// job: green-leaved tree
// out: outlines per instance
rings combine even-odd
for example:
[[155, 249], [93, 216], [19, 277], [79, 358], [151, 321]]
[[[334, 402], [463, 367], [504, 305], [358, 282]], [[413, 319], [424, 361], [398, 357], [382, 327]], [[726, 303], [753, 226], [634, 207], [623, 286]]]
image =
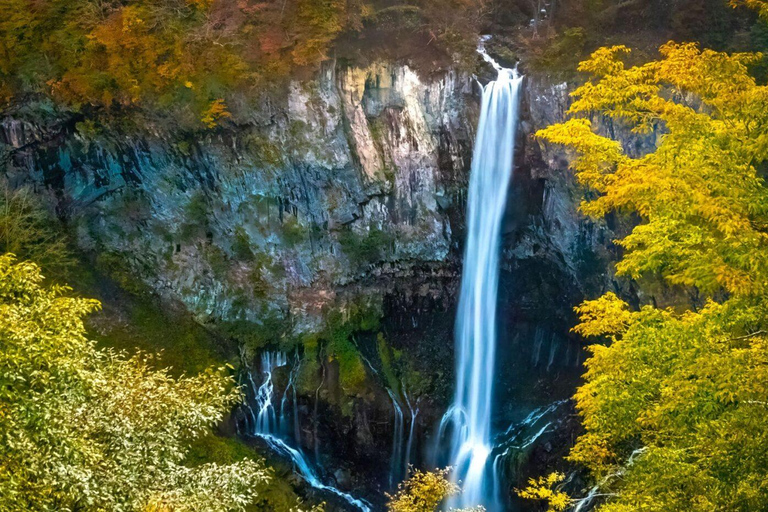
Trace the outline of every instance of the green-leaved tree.
[[83, 317], [100, 306], [97, 301], [71, 297], [64, 286], [44, 286], [40, 269], [31, 262], [17, 263], [12, 255], [0, 256], [0, 512], [37, 511], [219, 511], [242, 510], [252, 501], [255, 485], [269, 478], [268, 470], [248, 459], [231, 465], [205, 464], [192, 467], [184, 464], [189, 441], [209, 431], [241, 397], [229, 377], [220, 370], [211, 370], [194, 377], [171, 378], [165, 371], [152, 369], [148, 356], [140, 355], [128, 358], [114, 352], [97, 349], [84, 333]]

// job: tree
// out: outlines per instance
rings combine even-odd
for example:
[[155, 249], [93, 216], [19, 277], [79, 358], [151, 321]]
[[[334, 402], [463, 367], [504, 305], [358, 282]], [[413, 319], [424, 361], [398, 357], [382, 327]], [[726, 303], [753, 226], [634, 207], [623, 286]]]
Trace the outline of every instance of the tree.
[[734, 7], [744, 5], [757, 11], [762, 18], [768, 18], [768, 1], [764, 0], [731, 0], [730, 2]]
[[152, 369], [151, 358], [142, 354], [129, 358], [111, 351], [100, 350], [85, 335], [83, 317], [100, 306], [97, 301], [66, 296], [70, 289], [59, 286], [44, 286], [40, 269], [31, 262], [16, 263], [12, 255], [0, 256], [0, 462], [0, 512], [61, 510], [84, 511], [218, 511], [241, 510], [254, 498], [254, 485], [271, 477], [262, 466], [250, 460], [228, 465], [214, 464], [184, 465], [189, 441], [209, 431], [241, 396], [231, 380], [220, 370], [210, 370], [194, 377], [170, 378], [165, 371]]
[[547, 512], [562, 512], [569, 508], [574, 502], [568, 495], [556, 487], [565, 479], [565, 474], [554, 472], [545, 477], [533, 478], [529, 479], [527, 488], [521, 490], [517, 490], [517, 494], [521, 497], [527, 499], [547, 502]]
[[3, 184], [0, 188], [0, 254], [13, 253], [22, 259], [27, 259], [37, 262], [48, 272], [58, 276], [64, 273], [74, 265], [74, 259], [68, 247], [66, 239], [55, 227], [57, 221], [44, 207], [39, 198], [28, 188], [13, 189]]
[[[580, 182], [591, 190], [580, 209], [595, 218], [613, 212], [633, 214], [641, 220], [629, 235], [615, 242], [625, 250], [617, 273], [646, 282], [651, 278], [704, 297], [703, 308], [679, 299], [665, 308], [645, 304], [636, 312], [611, 292], [576, 309], [582, 320], [576, 331], [608, 342], [591, 346], [584, 383], [575, 396], [586, 432], [577, 441], [568, 458], [590, 468], [606, 501], [598, 509], [605, 512], [646, 511], [768, 511], [768, 274], [768, 189], [762, 176], [768, 155], [768, 89], [751, 78], [748, 67], [761, 57], [753, 54], [727, 54], [699, 49], [696, 45], [668, 43], [661, 48], [661, 60], [627, 68], [621, 58], [630, 51], [622, 45], [598, 50], [579, 67], [594, 77], [575, 92], [570, 121], [541, 130], [541, 139], [568, 147], [577, 154], [572, 165]], [[595, 133], [586, 115], [599, 114], [637, 133], [660, 133], [656, 150], [632, 158], [618, 141]]]
[[[377, 12], [399, 7], [386, 0], [237, 0], [133, 0], [129, 2], [113, 0], [3, 0], [0, 4], [0, 104], [23, 98], [29, 93], [46, 94], [75, 110], [89, 104], [88, 113], [116, 113], [139, 108], [197, 128], [212, 127], [226, 120], [230, 107], [259, 102], [265, 87], [279, 85], [298, 69], [316, 67], [321, 62], [334, 56], [332, 50], [340, 38], [370, 29]], [[434, 44], [450, 55], [457, 49], [475, 49], [484, 0], [409, 0], [402, 3], [423, 14], [423, 25], [416, 30], [434, 36]]]
[[[429, 472], [415, 471], [410, 478], [398, 486], [398, 492], [392, 496], [388, 495], [389, 499], [387, 506], [388, 512], [435, 512], [446, 499], [460, 492], [460, 487], [456, 484], [449, 481], [447, 477], [449, 468]], [[452, 510], [451, 512], [482, 512], [484, 508], [478, 507], [473, 509]]]

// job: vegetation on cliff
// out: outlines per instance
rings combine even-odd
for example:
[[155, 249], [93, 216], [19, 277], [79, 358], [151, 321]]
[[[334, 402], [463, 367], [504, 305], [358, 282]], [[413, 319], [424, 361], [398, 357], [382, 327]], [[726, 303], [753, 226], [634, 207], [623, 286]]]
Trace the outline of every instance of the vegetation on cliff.
[[635, 49], [633, 59], [637, 62], [651, 60], [658, 46], [670, 39], [680, 41], [698, 41], [706, 47], [722, 51], [763, 50], [767, 48], [766, 27], [757, 21], [757, 16], [747, 8], [731, 9], [726, 0], [578, 0], [560, 1], [538, 0], [506, 0], [495, 2], [496, 12], [489, 21], [489, 31], [497, 35], [491, 45], [506, 60], [520, 59], [527, 69], [573, 79], [576, 65], [601, 45], [625, 44]]
[[[641, 221], [618, 245], [624, 250], [618, 273], [637, 282], [646, 304], [634, 309], [613, 292], [580, 305], [578, 334], [597, 338], [577, 400], [586, 428], [569, 457], [592, 471], [605, 510], [768, 510], [767, 364], [768, 192], [764, 181], [768, 156], [768, 89], [760, 84], [766, 69], [757, 54], [720, 52], [768, 46], [768, 30], [752, 15], [731, 13], [722, 0], [675, 1], [580, 0], [550, 3], [546, 13], [538, 0], [428, 0], [424, 1], [296, 0], [226, 2], [222, 0], [103, 1], [79, 0], [8, 0], [0, 4], [0, 109], [43, 95], [74, 113], [85, 146], [102, 124], [91, 120], [102, 113], [163, 112], [183, 127], [214, 128], [260, 100], [262, 94], [335, 58], [354, 64], [384, 58], [464, 64], [471, 60], [478, 33], [513, 19], [515, 32], [494, 49], [510, 60], [523, 56], [530, 67], [548, 72], [569, 69], [598, 43], [622, 37], [625, 27], [638, 23], [660, 33], [703, 41], [710, 51], [693, 44], [664, 44], [660, 60], [646, 61], [657, 40], [634, 33], [627, 46], [642, 42], [640, 53], [619, 45], [599, 49], [578, 70], [593, 77], [575, 93], [571, 121], [543, 130], [542, 139], [574, 149], [577, 177], [590, 191], [581, 209], [595, 218], [617, 213]], [[86, 335], [81, 322], [96, 303], [67, 297], [61, 288], [44, 286], [37, 267], [0, 257], [0, 358], [0, 437], [0, 510], [57, 508], [225, 510], [260, 501], [266, 509], [286, 510], [296, 502], [285, 484], [273, 485], [274, 501], [264, 491], [271, 474], [241, 443], [209, 433], [239, 398], [228, 376], [204, 370], [218, 358], [199, 331], [171, 321], [143, 302], [123, 324], [110, 326], [102, 337]], [[246, 360], [267, 346], [303, 354], [296, 386], [316, 403], [324, 386], [344, 422], [354, 417], [358, 404], [373, 401], [372, 354], [382, 382], [396, 394], [425, 395], [431, 384], [406, 353], [391, 347], [378, 325], [382, 310], [346, 297], [325, 310], [325, 324], [298, 340], [288, 319], [259, 311], [260, 325], [242, 319], [216, 325], [221, 335], [239, 342]], [[252, 308], [246, 297], [265, 298], [282, 267], [252, 243], [243, 225], [234, 226], [230, 252], [208, 242], [213, 206], [205, 194], [194, 193], [185, 208], [174, 245], [200, 243], [207, 267], [219, 278], [242, 263], [243, 298], [232, 309]], [[54, 217], [28, 189], [0, 191], [0, 251], [38, 262], [49, 276], [67, 275], [77, 263]], [[442, 473], [416, 473], [389, 501], [392, 512], [432, 511], [457, 488]], [[362, 232], [340, 227], [337, 241], [345, 262], [360, 270], [390, 257], [396, 237], [385, 228]], [[593, 130], [596, 115], [607, 117], [611, 126], [658, 138], [656, 150], [641, 156]], [[312, 242], [316, 230], [289, 214], [284, 222], [262, 226], [285, 249]], [[559, 489], [564, 477], [556, 473], [533, 481], [524, 496], [548, 501], [554, 511], [576, 503]], [[140, 296], [141, 286], [117, 253], [103, 252], [96, 259], [129, 291]], [[280, 168], [287, 150], [259, 132], [246, 141], [258, 149], [258, 165]], [[117, 348], [168, 349], [164, 356], [124, 355], [99, 348], [89, 338]], [[152, 212], [135, 200], [120, 214], [141, 224]], [[733, 1], [768, 17], [768, 2], [757, 0]], [[375, 351], [363, 352], [357, 342], [361, 334], [375, 340]], [[179, 155], [188, 156], [195, 142], [177, 141]], [[675, 300], [652, 297], [659, 288], [673, 289]], [[309, 129], [295, 122], [292, 130], [312, 138]], [[287, 152], [300, 155], [308, 149], [299, 145]], [[139, 324], [153, 336], [136, 335]]]
[[[768, 391], [768, 289], [768, 189], [764, 177], [768, 148], [768, 86], [758, 85], [748, 69], [761, 56], [701, 50], [696, 44], [667, 44], [661, 47], [662, 59], [629, 68], [622, 59], [630, 51], [624, 46], [601, 48], [578, 68], [594, 77], [575, 92], [569, 121], [542, 130], [538, 135], [548, 142], [565, 145], [577, 154], [573, 164], [578, 180], [591, 190], [581, 207], [585, 213], [598, 218], [612, 212], [635, 215], [640, 221], [630, 234], [616, 242], [624, 251], [617, 273], [632, 278], [652, 294], [651, 283], [662, 281], [684, 298], [661, 303], [655, 299], [635, 310], [611, 292], [576, 309], [582, 319], [575, 332], [606, 341], [591, 346], [584, 383], [575, 396], [586, 432], [578, 438], [569, 458], [588, 467], [598, 484], [602, 511], [751, 511], [768, 509], [768, 442], [765, 398]], [[587, 115], [600, 114], [637, 133], [659, 133], [659, 142], [653, 152], [631, 158], [618, 141], [595, 133]], [[551, 510], [563, 510], [571, 503], [558, 492], [549, 493], [544, 489], [560, 480], [555, 476], [535, 482], [524, 494], [549, 500]], [[765, 15], [767, 2], [748, 1]]]

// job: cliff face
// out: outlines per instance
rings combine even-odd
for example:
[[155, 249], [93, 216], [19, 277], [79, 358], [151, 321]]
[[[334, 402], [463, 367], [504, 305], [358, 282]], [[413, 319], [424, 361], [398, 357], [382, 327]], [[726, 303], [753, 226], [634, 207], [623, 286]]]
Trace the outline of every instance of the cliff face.
[[1, 139], [12, 162], [7, 174], [12, 182], [32, 181], [53, 191], [58, 211], [76, 232], [79, 246], [113, 256], [113, 260], [161, 295], [178, 299], [201, 321], [243, 319], [258, 322], [266, 314], [291, 315], [299, 332], [317, 328], [321, 310], [353, 287], [356, 294], [379, 295], [387, 277], [409, 276], [414, 265], [445, 266], [453, 237], [449, 216], [460, 198], [469, 162], [475, 108], [470, 78], [453, 73], [426, 81], [406, 66], [373, 65], [366, 69], [351, 69], [327, 65], [315, 81], [292, 84], [284, 102], [264, 105], [245, 125], [233, 125], [200, 134], [182, 133], [154, 125], [104, 130], [88, 121], [53, 115], [49, 123], [20, 109], [3, 119]]

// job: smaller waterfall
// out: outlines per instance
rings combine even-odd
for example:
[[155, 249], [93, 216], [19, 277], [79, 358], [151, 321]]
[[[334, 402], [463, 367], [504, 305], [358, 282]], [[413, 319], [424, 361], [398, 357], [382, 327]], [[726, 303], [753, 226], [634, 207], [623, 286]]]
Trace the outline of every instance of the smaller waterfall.
[[394, 423], [392, 450], [390, 465], [389, 484], [391, 489], [394, 489], [403, 477], [403, 449], [404, 427], [404, 417], [402, 409], [395, 395], [391, 389], [386, 389], [389, 395], [393, 405]]
[[503, 509], [503, 504], [507, 499], [504, 495], [504, 491], [501, 484], [505, 479], [507, 468], [516, 466], [515, 461], [525, 454], [528, 449], [545, 434], [552, 431], [564, 419], [559, 415], [555, 413], [569, 401], [561, 400], [533, 410], [523, 419], [510, 425], [505, 432], [499, 435], [494, 442], [492, 472], [494, 487], [494, 494], [495, 508]]
[[409, 470], [411, 462], [412, 450], [416, 423], [419, 412], [418, 399], [414, 409], [408, 396], [405, 387], [403, 387], [403, 394], [410, 413], [410, 422], [408, 438], [405, 451], [404, 472], [405, 477], [409, 477]]
[[[264, 440], [273, 451], [291, 460], [296, 472], [312, 487], [335, 495], [363, 512], [371, 512], [369, 504], [322, 482], [319, 476], [300, 449], [290, 446], [282, 437], [293, 437], [298, 441], [300, 432], [299, 427], [296, 403], [295, 375], [298, 365], [293, 366], [289, 374], [289, 381], [279, 403], [279, 409], [275, 408], [276, 400], [273, 376], [275, 370], [288, 364], [287, 354], [279, 352], [263, 352], [260, 361], [261, 383], [258, 387], [251, 371], [247, 373], [248, 384], [256, 406], [256, 412], [246, 400], [245, 409], [246, 425], [249, 429], [249, 434]], [[293, 432], [287, 432], [290, 425]], [[291, 399], [293, 404], [289, 405]]]
[[591, 488], [586, 497], [576, 500], [577, 506], [573, 508], [573, 512], [580, 512], [583, 510], [588, 510], [596, 498], [603, 496], [599, 492], [602, 487], [611, 480], [622, 477], [628, 468], [633, 465], [637, 457], [641, 456], [647, 451], [647, 447], [643, 447], [634, 450], [630, 455], [625, 465], [610, 473], [605, 476], [595, 485]]
[[404, 385], [402, 391], [409, 414], [408, 434], [405, 438], [406, 422], [404, 413], [396, 394], [390, 389], [386, 389], [393, 404], [394, 424], [392, 450], [390, 465], [389, 484], [391, 489], [396, 488], [399, 483], [408, 477], [413, 454], [413, 448], [419, 411], [418, 402], [412, 404]]
[[276, 437], [269, 435], [258, 435], [275, 451], [289, 458], [293, 463], [297, 473], [311, 486], [315, 488], [335, 495], [364, 512], [370, 512], [371, 508], [367, 503], [333, 487], [323, 484], [317, 474], [300, 451], [291, 447], [284, 441]]
[[[258, 411], [256, 425], [256, 433], [267, 434], [274, 435], [278, 429], [278, 417], [272, 401], [274, 391], [273, 378], [274, 369], [287, 365], [287, 358], [284, 353], [280, 353], [264, 352], [261, 358], [261, 371], [264, 376], [264, 380], [257, 390], [255, 396]], [[249, 374], [252, 385], [254, 385], [253, 376]]]
[[282, 435], [289, 437], [293, 435], [296, 445], [300, 446], [301, 442], [300, 435], [300, 430], [297, 403], [297, 396], [295, 384], [295, 379], [300, 367], [300, 359], [297, 353], [291, 368], [287, 384], [281, 401], [279, 419], [279, 427]]

